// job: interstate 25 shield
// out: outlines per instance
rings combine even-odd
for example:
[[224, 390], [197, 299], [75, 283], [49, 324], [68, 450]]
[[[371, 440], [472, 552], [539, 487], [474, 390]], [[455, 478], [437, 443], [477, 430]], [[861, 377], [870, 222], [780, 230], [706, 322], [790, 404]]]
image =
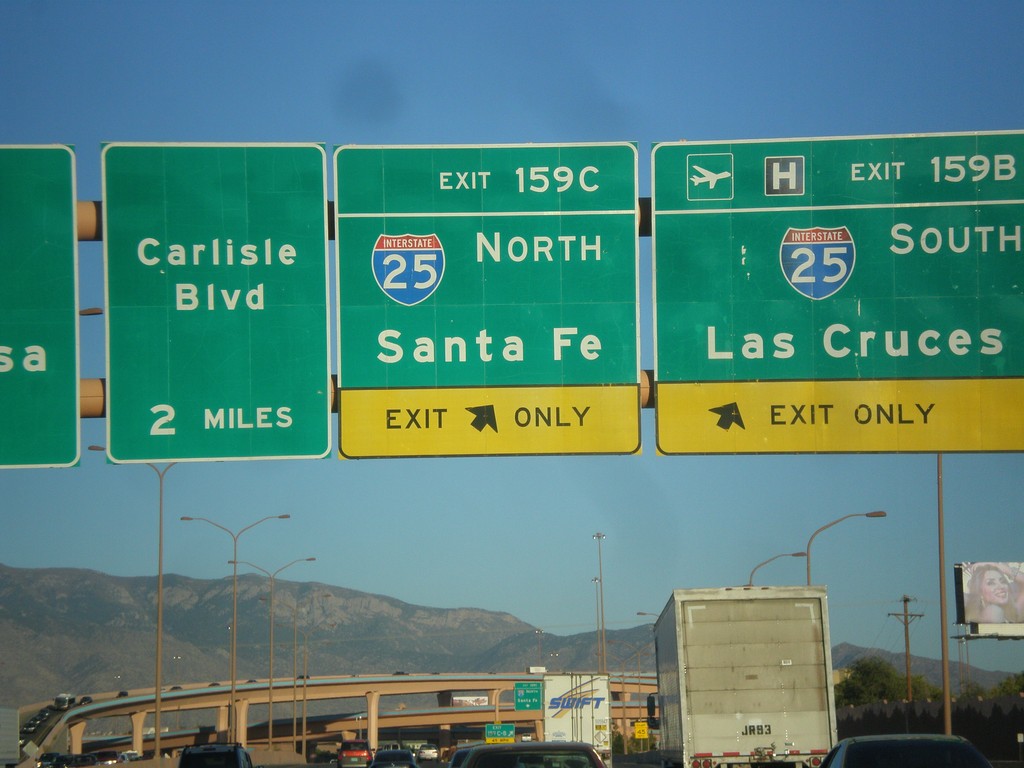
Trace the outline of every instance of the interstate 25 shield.
[[372, 269], [377, 284], [388, 297], [402, 305], [413, 306], [429, 298], [437, 288], [444, 274], [445, 260], [443, 247], [436, 234], [420, 235], [407, 234], [399, 235], [381, 234], [377, 239], [372, 254]]
[[855, 244], [848, 228], [844, 226], [835, 228], [816, 227], [804, 229], [788, 228], [780, 245], [780, 265], [787, 282], [798, 292], [813, 300], [824, 299], [838, 292], [846, 283], [852, 274], [855, 262]]

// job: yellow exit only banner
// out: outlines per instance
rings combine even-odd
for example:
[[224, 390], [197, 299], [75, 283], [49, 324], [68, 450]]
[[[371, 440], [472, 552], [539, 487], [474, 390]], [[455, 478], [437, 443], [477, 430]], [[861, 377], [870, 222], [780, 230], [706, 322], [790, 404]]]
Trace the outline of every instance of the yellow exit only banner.
[[1024, 449], [1024, 378], [993, 379], [715, 382], [659, 383], [657, 387], [657, 435], [659, 452], [666, 454], [703, 454], [1020, 451]]
[[340, 390], [340, 453], [343, 458], [506, 455], [531, 455], [635, 453], [640, 449], [639, 388], [636, 384], [607, 386], [420, 388], [373, 390]]

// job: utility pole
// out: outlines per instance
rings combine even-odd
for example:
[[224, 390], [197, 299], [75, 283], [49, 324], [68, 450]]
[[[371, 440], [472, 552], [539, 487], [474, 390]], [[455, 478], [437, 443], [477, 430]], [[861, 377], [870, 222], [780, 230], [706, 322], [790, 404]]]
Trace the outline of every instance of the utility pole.
[[911, 614], [908, 610], [908, 602], [916, 599], [903, 594], [901, 599], [903, 603], [903, 610], [902, 614], [896, 613], [889, 613], [888, 615], [898, 618], [904, 625], [905, 644], [905, 662], [907, 694], [908, 703], [913, 701], [911, 674], [909, 626], [914, 619], [923, 617], [923, 614]]

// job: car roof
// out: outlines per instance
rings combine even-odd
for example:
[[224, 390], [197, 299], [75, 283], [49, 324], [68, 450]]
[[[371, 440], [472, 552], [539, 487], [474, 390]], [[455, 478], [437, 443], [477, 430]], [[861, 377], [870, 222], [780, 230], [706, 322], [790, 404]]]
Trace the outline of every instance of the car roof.
[[184, 747], [183, 751], [198, 752], [209, 752], [232, 751], [237, 749], [241, 749], [241, 745], [236, 743], [229, 744], [214, 744], [192, 745]]
[[495, 751], [511, 750], [518, 751], [552, 751], [562, 749], [569, 751], [594, 751], [593, 746], [584, 742], [561, 741], [523, 741], [519, 742], [500, 744], [482, 744], [469, 748], [478, 750]]
[[917, 734], [877, 734], [848, 737], [842, 740], [840, 743], [895, 741], [927, 740], [932, 741], [947, 741], [952, 742], [971, 743], [962, 736], [943, 734]]

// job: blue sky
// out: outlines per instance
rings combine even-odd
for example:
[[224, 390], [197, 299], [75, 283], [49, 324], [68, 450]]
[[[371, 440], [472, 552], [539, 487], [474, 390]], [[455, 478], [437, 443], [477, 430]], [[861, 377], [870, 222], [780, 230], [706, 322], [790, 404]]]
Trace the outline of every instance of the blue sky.
[[[650, 145], [659, 142], [1024, 129], [1023, 5], [1018, 2], [696, 3], [674, 2], [12, 2], [4, 3], [0, 39], [0, 144], [65, 142], [76, 148], [79, 200], [100, 199], [100, 145], [106, 141], [322, 142], [328, 145], [634, 141], [640, 147], [639, 194], [650, 196]], [[887, 520], [850, 519], [815, 539], [813, 581], [829, 585], [834, 640], [902, 652], [901, 596], [913, 596], [912, 652], [939, 656], [936, 456], [884, 455], [656, 457], [653, 415], [643, 412], [643, 455], [629, 457], [252, 462], [177, 465], [167, 474], [165, 571], [203, 578], [230, 576], [230, 539], [211, 527], [179, 522], [180, 515], [210, 517], [234, 531], [268, 514], [291, 513], [291, 520], [266, 522], [240, 539], [240, 557], [270, 570], [309, 556], [279, 578], [324, 582], [439, 607], [467, 606], [507, 611], [553, 634], [569, 634], [594, 628], [597, 554], [593, 533], [602, 530], [605, 612], [608, 628], [634, 626], [637, 611], [659, 612], [673, 588], [745, 584], [752, 566], [778, 553], [802, 550], [814, 529], [843, 515], [884, 508]], [[119, 575], [153, 575], [155, 571], [157, 478], [146, 466], [108, 466], [101, 454], [85, 452], [77, 469], [2, 471], [0, 481], [4, 525], [0, 562], [15, 567], [84, 567]], [[1020, 522], [1022, 455], [945, 455], [946, 580], [958, 560], [1024, 560]], [[80, 306], [103, 305], [102, 246], [80, 245]], [[970, 662], [993, 669], [1024, 670], [1024, 652], [1018, 643], [972, 642]], [[104, 376], [103, 319], [82, 319], [82, 377]], [[650, 338], [650, 240], [642, 239], [642, 367], [654, 367]], [[804, 560], [786, 558], [760, 569], [757, 583], [803, 583]], [[83, 446], [104, 442], [103, 420], [83, 422]]]

